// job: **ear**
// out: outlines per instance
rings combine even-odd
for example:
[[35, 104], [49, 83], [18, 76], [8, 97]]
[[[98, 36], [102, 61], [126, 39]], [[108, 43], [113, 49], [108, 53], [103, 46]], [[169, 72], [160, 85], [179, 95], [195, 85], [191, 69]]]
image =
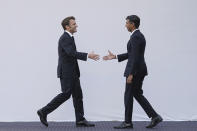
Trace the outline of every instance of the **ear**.
[[135, 26], [134, 22], [131, 22], [131, 25], [134, 26]]
[[64, 27], [67, 29], [70, 27], [67, 25]]

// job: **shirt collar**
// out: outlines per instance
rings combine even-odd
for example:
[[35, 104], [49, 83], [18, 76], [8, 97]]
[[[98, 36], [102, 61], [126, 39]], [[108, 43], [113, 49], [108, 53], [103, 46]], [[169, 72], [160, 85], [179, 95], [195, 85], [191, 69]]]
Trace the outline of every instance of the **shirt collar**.
[[131, 34], [132, 36], [134, 32], [140, 29], [136, 29], [132, 31]]
[[73, 34], [66, 30], [64, 31], [68, 33], [70, 37], [73, 37]]

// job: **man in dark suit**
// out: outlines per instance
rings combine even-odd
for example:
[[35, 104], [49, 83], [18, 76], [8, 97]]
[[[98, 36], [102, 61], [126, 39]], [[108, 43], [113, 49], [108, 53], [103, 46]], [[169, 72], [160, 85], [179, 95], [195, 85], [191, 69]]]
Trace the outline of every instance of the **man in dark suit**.
[[57, 75], [59, 79], [60, 77], [61, 87], [62, 93], [58, 94], [55, 98], [44, 107], [37, 111], [38, 116], [39, 115], [41, 123], [45, 125], [47, 128], [48, 124], [47, 119], [47, 115], [53, 111], [72, 96], [73, 100], [73, 104], [75, 109], [76, 122], [76, 126], [81, 126], [90, 127], [95, 125], [89, 122], [84, 118], [83, 97], [79, 79], [80, 75], [80, 72], [77, 60], [79, 59], [85, 61], [89, 58], [94, 60], [98, 60], [99, 59], [99, 55], [95, 54], [92, 52], [88, 54], [88, 53], [79, 52], [77, 51], [73, 35], [77, 30], [77, 25], [73, 16], [65, 18], [62, 22], [62, 26], [64, 30], [64, 32], [62, 36], [61, 36], [59, 40], [58, 51], [59, 57], [57, 71]]
[[139, 17], [135, 15], [131, 15], [126, 18], [126, 27], [128, 31], [132, 33], [127, 45], [127, 53], [121, 54], [116, 56], [109, 51], [109, 55], [103, 57], [104, 60], [109, 60], [116, 59], [120, 62], [125, 60], [128, 59], [128, 60], [124, 74], [126, 78], [126, 88], [124, 96], [125, 110], [125, 120], [119, 126], [113, 127], [117, 129], [133, 128], [132, 120], [133, 104], [133, 96], [142, 107], [148, 116], [148, 117], [152, 119], [150, 123], [147, 127], [148, 128], [152, 128], [162, 121], [162, 120], [161, 116], [157, 114], [143, 94], [142, 86], [144, 78], [147, 74], [147, 69], [144, 57], [144, 55], [146, 43], [144, 36], [139, 30], [138, 28], [140, 24], [140, 19]]

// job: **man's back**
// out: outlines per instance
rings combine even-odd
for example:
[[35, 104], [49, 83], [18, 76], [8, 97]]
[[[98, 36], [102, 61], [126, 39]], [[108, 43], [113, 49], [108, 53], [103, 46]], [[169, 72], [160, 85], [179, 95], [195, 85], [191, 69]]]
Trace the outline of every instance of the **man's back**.
[[147, 74], [147, 69], [145, 60], [144, 56], [146, 44], [146, 41], [144, 35], [138, 30], [136, 30], [131, 36], [129, 41], [127, 45], [128, 56], [128, 60], [127, 65], [125, 71], [125, 76], [126, 76], [131, 73], [132, 73], [136, 75], [147, 75], [148, 73]]

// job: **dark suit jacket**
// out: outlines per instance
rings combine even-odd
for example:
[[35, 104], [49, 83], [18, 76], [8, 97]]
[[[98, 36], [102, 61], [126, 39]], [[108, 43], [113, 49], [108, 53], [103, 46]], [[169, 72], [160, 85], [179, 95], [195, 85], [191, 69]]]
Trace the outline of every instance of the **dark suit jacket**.
[[72, 38], [67, 32], [63, 32], [65, 33], [60, 37], [58, 47], [58, 53], [59, 57], [57, 70], [57, 74], [58, 78], [68, 78], [77, 77], [75, 76], [80, 77], [80, 72], [77, 60], [78, 59], [86, 61], [87, 59], [87, 53], [77, 52], [75, 43], [74, 38]]
[[127, 49], [127, 53], [121, 54], [116, 57], [118, 57], [118, 61], [120, 62], [125, 60], [128, 59], [128, 61], [125, 69], [124, 76], [127, 77], [131, 74], [135, 76], [136, 75], [141, 75], [139, 76], [147, 75], [147, 69], [144, 57], [145, 48], [146, 44], [146, 41], [144, 35], [138, 30], [136, 30], [131, 36], [129, 42], [128, 40]]

